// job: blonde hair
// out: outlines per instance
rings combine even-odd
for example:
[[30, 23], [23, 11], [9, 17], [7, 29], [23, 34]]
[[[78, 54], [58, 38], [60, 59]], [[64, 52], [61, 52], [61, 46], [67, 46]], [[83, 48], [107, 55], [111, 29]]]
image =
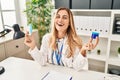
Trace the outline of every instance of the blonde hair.
[[[61, 10], [66, 10], [69, 16], [69, 26], [67, 30], [67, 34], [68, 40], [67, 38], [67, 43], [69, 47], [69, 51], [70, 50], [68, 54], [67, 55], [68, 58], [72, 56], [74, 56], [74, 52], [76, 47], [78, 47], [80, 50], [82, 46], [82, 41], [78, 35], [77, 34], [75, 30], [74, 22], [73, 19], [73, 15], [71, 11], [69, 10], [71, 9], [65, 8], [59, 8], [56, 13], [56, 14]], [[57, 48], [56, 41], [57, 37], [57, 33], [58, 34], [54, 24], [54, 20], [53, 22], [51, 33], [50, 43], [50, 47], [54, 50], [58, 49]], [[55, 20], [56, 15], [55, 14], [54, 18]]]

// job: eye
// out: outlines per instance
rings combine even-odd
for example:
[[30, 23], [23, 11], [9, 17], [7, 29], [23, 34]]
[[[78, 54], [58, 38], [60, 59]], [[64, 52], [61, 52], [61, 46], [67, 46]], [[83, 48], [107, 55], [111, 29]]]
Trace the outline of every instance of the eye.
[[60, 16], [58, 15], [56, 15], [56, 18], [60, 18]]
[[63, 16], [63, 19], [68, 19], [68, 17], [67, 16]]
[[63, 19], [67, 19], [67, 17], [63, 17]]

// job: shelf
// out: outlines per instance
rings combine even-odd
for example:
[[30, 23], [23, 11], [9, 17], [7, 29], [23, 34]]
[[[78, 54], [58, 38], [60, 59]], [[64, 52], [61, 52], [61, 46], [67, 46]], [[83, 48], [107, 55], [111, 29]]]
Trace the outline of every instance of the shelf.
[[[75, 27], [77, 33], [81, 38], [83, 41], [83, 43], [87, 43], [89, 39], [91, 36], [92, 32], [97, 32], [95, 31], [99, 32], [99, 42], [97, 46], [91, 53], [87, 53], [87, 56], [90, 63], [88, 64], [91, 65], [91, 69], [98, 71], [102, 71], [97, 69], [100, 69], [96, 66], [92, 66], [94, 65], [92, 64], [100, 66], [102, 65], [103, 66], [99, 68], [102, 69], [103, 72], [107, 73], [108, 71], [109, 65], [112, 65], [113, 67], [117, 66], [120, 67], [120, 60], [117, 56], [117, 49], [120, 45], [120, 34], [112, 34], [113, 29], [114, 19], [116, 17], [120, 17], [120, 10], [99, 10], [93, 9], [95, 10], [90, 10], [84, 9], [86, 10], [76, 9], [71, 9], [71, 12], [72, 10], [74, 17], [73, 15]], [[97, 54], [97, 50], [99, 49], [101, 50], [101, 54], [99, 55]]]
[[99, 55], [96, 53], [88, 53], [87, 55], [88, 59], [92, 59], [102, 61], [106, 61], [106, 55], [105, 54], [101, 54]]
[[108, 61], [108, 64], [119, 66], [120, 66], [120, 58], [118, 58], [118, 56], [113, 55], [111, 56], [110, 57]]
[[14, 39], [13, 38], [14, 31], [11, 31], [11, 32], [0, 38], [0, 44]]
[[105, 72], [105, 61], [101, 61], [90, 59], [88, 59], [89, 66], [89, 70], [97, 71], [101, 72]]
[[[85, 36], [90, 37], [92, 33], [93, 32], [89, 33], [76, 33], [81, 36]], [[99, 37], [102, 38], [108, 38], [108, 35], [101, 35], [100, 33]]]
[[112, 34], [110, 37], [111, 40], [114, 41], [120, 41], [120, 34]]

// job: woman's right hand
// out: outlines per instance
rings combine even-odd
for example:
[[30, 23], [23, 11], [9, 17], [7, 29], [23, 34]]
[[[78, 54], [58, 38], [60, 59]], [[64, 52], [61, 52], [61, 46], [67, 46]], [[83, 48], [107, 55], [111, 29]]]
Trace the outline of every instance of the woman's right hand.
[[35, 42], [33, 35], [34, 34], [30, 35], [28, 34], [30, 33], [26, 32], [25, 37], [24, 43], [29, 47], [31, 48], [29, 49], [34, 49], [36, 45]]

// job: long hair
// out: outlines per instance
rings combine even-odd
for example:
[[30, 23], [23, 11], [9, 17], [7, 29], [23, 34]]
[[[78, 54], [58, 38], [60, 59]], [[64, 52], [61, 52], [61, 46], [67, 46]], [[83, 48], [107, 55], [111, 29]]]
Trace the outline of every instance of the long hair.
[[68, 58], [72, 56], [73, 58], [75, 49], [77, 46], [80, 50], [82, 46], [82, 40], [81, 39], [77, 34], [75, 30], [74, 22], [73, 17], [73, 15], [71, 11], [69, 10], [71, 9], [65, 8], [59, 8], [54, 16], [54, 18], [51, 32], [50, 45], [50, 47], [54, 50], [58, 49], [57, 48], [56, 42], [57, 36], [58, 33], [56, 28], [55, 27], [54, 21], [56, 17], [56, 14], [61, 10], [66, 10], [69, 16], [69, 27], [67, 29], [67, 34], [68, 40], [67, 38], [67, 43], [69, 47], [69, 52], [68, 50], [69, 54], [68, 52], [67, 55]]

